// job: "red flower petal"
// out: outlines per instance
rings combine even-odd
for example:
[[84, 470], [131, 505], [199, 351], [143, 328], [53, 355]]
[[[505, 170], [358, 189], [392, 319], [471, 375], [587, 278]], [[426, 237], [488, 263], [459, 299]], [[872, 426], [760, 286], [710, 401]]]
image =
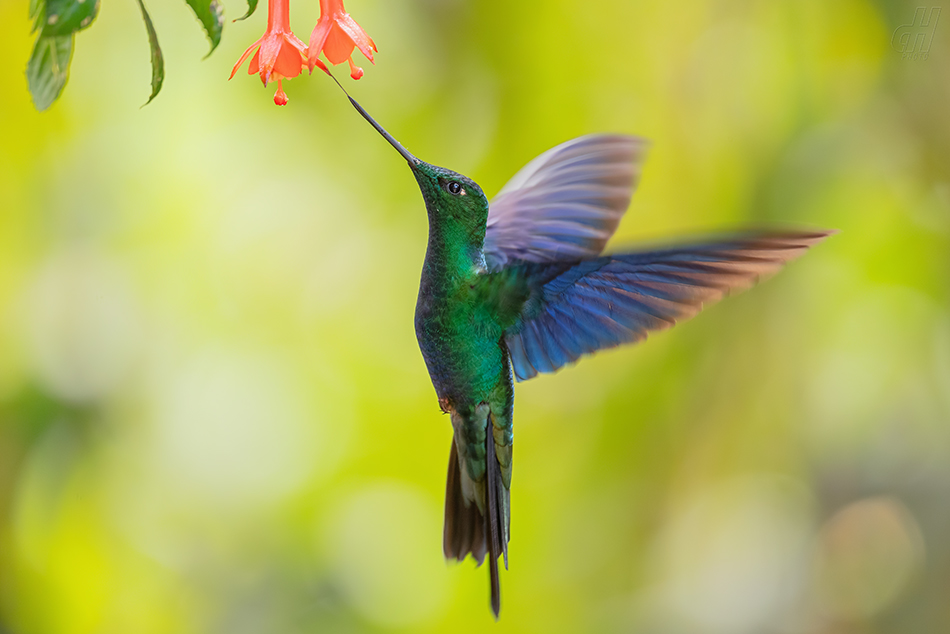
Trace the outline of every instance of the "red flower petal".
[[365, 56], [373, 63], [373, 53], [376, 49], [375, 43], [355, 21], [351, 18], [349, 14], [344, 14], [338, 18], [337, 23], [341, 29], [345, 32]]
[[260, 38], [247, 48], [233, 68], [230, 76], [229, 80], [234, 76], [238, 69], [243, 63], [247, 58], [252, 51], [259, 45], [262, 38]]
[[309, 42], [308, 57], [309, 67], [311, 72], [316, 64], [319, 62], [318, 57], [324, 46], [330, 30], [331, 23], [329, 19], [321, 17], [311, 34]]
[[284, 42], [279, 51], [274, 66], [273, 70], [284, 78], [292, 78], [298, 76], [304, 63], [304, 59], [300, 51], [290, 43]]
[[259, 53], [260, 75], [265, 87], [270, 80], [272, 72], [283, 42], [283, 38], [278, 35], [270, 34], [263, 39]]
[[355, 45], [353, 41], [345, 31], [340, 26], [335, 20], [331, 26], [324, 46], [323, 51], [329, 61], [335, 65], [345, 62], [351, 55]]

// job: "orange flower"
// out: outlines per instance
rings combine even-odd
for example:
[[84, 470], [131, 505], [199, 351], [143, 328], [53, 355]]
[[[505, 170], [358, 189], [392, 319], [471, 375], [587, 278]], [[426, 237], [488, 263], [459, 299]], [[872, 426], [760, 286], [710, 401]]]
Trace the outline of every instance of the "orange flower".
[[288, 99], [282, 88], [282, 79], [289, 79], [298, 76], [307, 60], [305, 44], [291, 32], [289, 17], [289, 0], [268, 0], [268, 22], [265, 34], [246, 50], [232, 70], [231, 79], [255, 47], [257, 49], [249, 65], [248, 74], [259, 74], [265, 86], [272, 80], [277, 80], [278, 86], [274, 99], [276, 105], [286, 105]]
[[373, 63], [373, 53], [377, 50], [374, 42], [352, 18], [345, 11], [342, 0], [320, 0], [321, 16], [310, 37], [308, 53], [309, 68], [311, 72], [315, 66], [326, 69], [317, 57], [322, 51], [330, 63], [336, 65], [348, 60], [353, 80], [362, 78], [363, 70], [352, 62], [352, 51], [357, 48]]

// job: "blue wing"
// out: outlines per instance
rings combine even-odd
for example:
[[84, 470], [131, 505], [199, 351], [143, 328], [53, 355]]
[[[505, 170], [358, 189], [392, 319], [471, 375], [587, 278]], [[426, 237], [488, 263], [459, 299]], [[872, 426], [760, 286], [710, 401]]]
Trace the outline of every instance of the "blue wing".
[[516, 379], [525, 380], [541, 372], [553, 372], [584, 355], [602, 349], [643, 339], [649, 331], [667, 328], [696, 314], [704, 306], [717, 301], [730, 292], [748, 288], [763, 276], [770, 275], [832, 232], [757, 233], [734, 236], [674, 248], [612, 255], [573, 263], [559, 262], [512, 265], [522, 267], [532, 290], [519, 319], [504, 335]]
[[616, 228], [629, 203], [638, 180], [647, 145], [645, 140], [633, 136], [599, 134], [580, 137], [557, 146], [535, 158], [514, 176], [490, 203], [484, 249], [487, 264], [490, 270], [498, 270], [510, 261], [539, 262], [582, 259], [599, 255]]

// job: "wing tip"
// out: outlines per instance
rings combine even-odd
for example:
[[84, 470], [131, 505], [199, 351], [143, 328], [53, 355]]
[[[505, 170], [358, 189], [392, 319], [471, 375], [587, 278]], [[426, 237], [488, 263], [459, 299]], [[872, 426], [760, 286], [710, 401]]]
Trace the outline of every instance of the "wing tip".
[[764, 250], [773, 250], [781, 252], [775, 259], [782, 264], [787, 263], [803, 255], [806, 251], [839, 232], [837, 229], [815, 229], [806, 231], [802, 230], [782, 231], [768, 234], [763, 237], [763, 245], [755, 247]]
[[[747, 230], [739, 234], [734, 233], [718, 237], [720, 253], [732, 253], [733, 263], [708, 261], [702, 263], [703, 279], [693, 280], [695, 290], [706, 289], [690, 301], [676, 301], [682, 305], [678, 314], [663, 319], [660, 327], [630, 329], [618, 340], [601, 340], [597, 350], [634, 343], [645, 338], [648, 330], [662, 330], [689, 319], [708, 306], [726, 297], [741, 292], [774, 275], [787, 264], [801, 256], [810, 248], [838, 233], [837, 229], [772, 229], [766, 230]], [[566, 363], [553, 363], [538, 330], [537, 318], [522, 325], [518, 332], [509, 333], [505, 338], [515, 378], [520, 382], [528, 380], [540, 374], [554, 373], [562, 367], [575, 363], [596, 350], [584, 350]], [[738, 262], [742, 262], [739, 268], [727, 269]], [[742, 242], [741, 247], [737, 249], [732, 245]], [[642, 251], [630, 255], [643, 255]]]

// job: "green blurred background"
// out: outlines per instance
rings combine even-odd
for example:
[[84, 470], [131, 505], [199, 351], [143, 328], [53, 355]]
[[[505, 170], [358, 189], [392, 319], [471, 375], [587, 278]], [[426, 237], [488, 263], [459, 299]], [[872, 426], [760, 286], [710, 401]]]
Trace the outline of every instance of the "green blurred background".
[[[422, 200], [406, 165], [353, 111], [325, 76], [301, 77], [285, 85], [291, 104], [279, 109], [256, 77], [226, 78], [238, 56], [264, 30], [264, 6], [247, 22], [227, 23], [222, 46], [203, 62], [208, 44], [183, 1], [148, 3], [166, 56], [166, 87], [148, 108], [149, 46], [133, 1], [104, 1], [98, 22], [78, 36], [71, 78], [60, 101], [44, 115], [33, 111], [23, 73], [31, 47], [26, 0], [0, 1], [0, 498], [0, 631], [19, 634], [425, 632], [638, 632], [646, 634], [939, 633], [950, 629], [950, 9], [939, 18], [928, 59], [907, 60], [891, 41], [897, 27], [914, 22], [915, 2], [702, 0], [497, 2], [349, 0], [348, 9], [379, 45], [378, 63], [348, 88], [412, 153], [472, 176], [491, 195], [532, 156], [573, 136], [601, 130], [641, 134], [654, 140], [642, 184], [610, 248], [699, 230], [785, 222], [842, 231], [768, 282], [642, 344], [605, 353], [518, 386], [511, 554], [500, 624], [489, 616], [486, 569], [443, 563], [441, 509], [450, 436], [414, 338], [412, 316], [427, 230]], [[318, 2], [294, 0], [292, 24], [305, 40], [318, 15]], [[228, 0], [229, 20], [247, 7]]]

